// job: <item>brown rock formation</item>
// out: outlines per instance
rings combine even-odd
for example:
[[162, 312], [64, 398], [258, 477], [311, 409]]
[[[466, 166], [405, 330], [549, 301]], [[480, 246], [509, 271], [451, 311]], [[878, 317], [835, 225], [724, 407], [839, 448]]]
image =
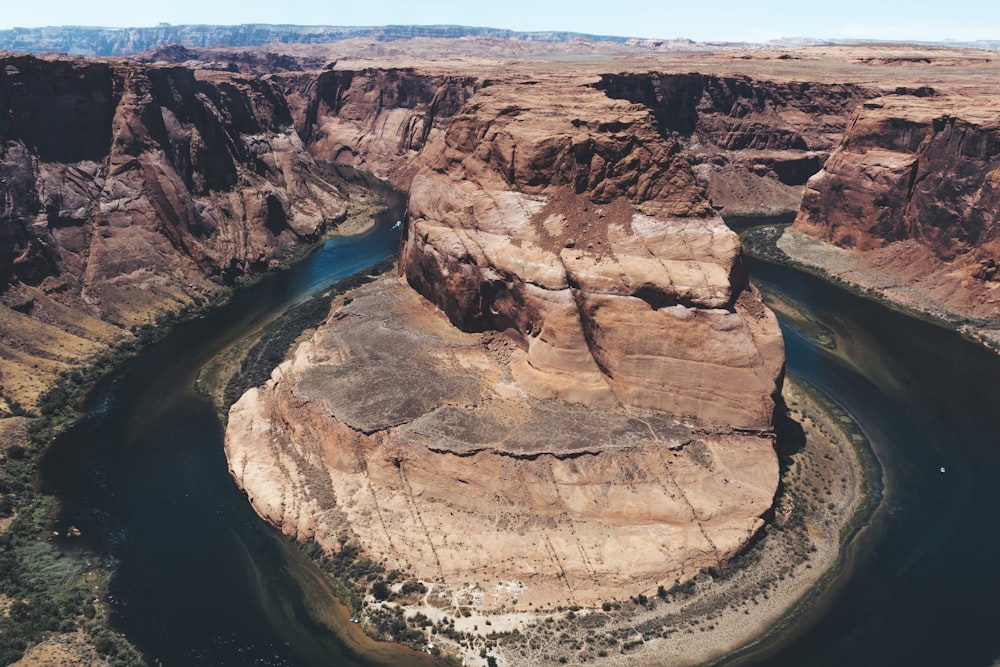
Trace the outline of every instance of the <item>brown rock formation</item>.
[[732, 558], [756, 532], [777, 488], [777, 464], [770, 425], [784, 361], [779, 327], [741, 271], [739, 241], [711, 208], [688, 163], [646, 106], [609, 98], [592, 79], [551, 75], [529, 79], [514, 77], [482, 87], [423, 148], [412, 184], [400, 271], [431, 304], [391, 280], [360, 290], [277, 371], [268, 386], [248, 392], [231, 410], [226, 445], [232, 473], [261, 514], [290, 534], [312, 536], [331, 549], [350, 538], [396, 567], [456, 589], [466, 583], [483, 612], [514, 604], [586, 604], [646, 591]]
[[760, 306], [740, 267], [738, 240], [714, 213], [673, 141], [662, 136], [647, 108], [614, 100], [580, 82], [544, 81], [493, 85], [481, 91], [452, 122], [442, 141], [428, 148], [428, 166], [412, 182], [408, 225], [400, 265], [409, 283], [464, 330], [503, 330], [528, 353], [517, 371], [519, 381], [534, 395], [598, 405], [619, 403], [663, 410], [737, 428], [768, 428], [784, 356], [775, 319]]
[[[675, 149], [685, 154], [716, 209], [727, 215], [779, 214], [797, 210], [806, 180], [816, 173], [842, 134], [851, 112], [860, 102], [878, 94], [871, 88], [848, 84], [776, 82], [741, 76], [719, 76], [696, 73], [641, 72], [595, 73], [596, 87], [611, 97], [641, 104], [651, 110], [659, 129], [675, 139]], [[315, 158], [360, 166], [407, 189], [419, 166], [415, 162], [421, 148], [443, 131], [464, 102], [480, 88], [518, 77], [531, 84], [535, 73], [497, 74], [494, 63], [484, 66], [486, 73], [457, 62], [455, 73], [446, 74], [408, 66], [387, 66], [356, 69], [344, 64], [326, 72], [285, 73], [275, 77], [289, 98], [300, 134]]]
[[810, 182], [797, 224], [804, 230], [810, 230], [839, 245], [867, 250], [914, 238], [929, 248], [944, 262], [978, 249], [989, 253], [997, 235], [998, 198], [994, 191], [1000, 174], [1000, 105], [959, 99], [900, 95], [875, 99], [861, 106], [852, 118], [847, 134], [823, 171]]
[[231, 409], [225, 445], [232, 473], [259, 513], [287, 533], [337, 548], [341, 539], [356, 540], [370, 554], [454, 593], [463, 588], [479, 612], [565, 604], [591, 605], [649, 590], [732, 558], [758, 529], [777, 486], [777, 467], [770, 435], [698, 429], [662, 413], [611, 406], [596, 408], [525, 397], [511, 371], [521, 353], [502, 336], [463, 333], [450, 326], [411, 290], [390, 279], [362, 288], [260, 388], [247, 393]]
[[[855, 252], [828, 269], [833, 271], [850, 270], [864, 284], [877, 287], [905, 285], [911, 293], [905, 303], [924, 310], [991, 318], [1000, 317], [1000, 308], [993, 296], [996, 262], [1000, 252], [1000, 201], [997, 194], [1000, 176], [1000, 104], [990, 98], [926, 93], [893, 95], [871, 100], [856, 111], [842, 142], [819, 174], [810, 180], [794, 229]], [[881, 272], [885, 277], [882, 281], [866, 275]]]
[[[183, 68], [12, 56], [0, 64], [0, 286], [6, 357], [2, 381], [5, 391], [27, 405], [52, 375], [127, 334], [123, 329], [151, 320], [154, 314], [189, 302], [242, 274], [260, 270], [297, 240], [315, 238], [326, 223], [344, 216], [345, 204], [335, 184], [321, 174], [292, 127], [292, 117], [277, 88], [268, 82], [226, 73], [194, 73]], [[46, 331], [53, 346], [30, 344]], [[17, 369], [42, 366], [41, 377]]]

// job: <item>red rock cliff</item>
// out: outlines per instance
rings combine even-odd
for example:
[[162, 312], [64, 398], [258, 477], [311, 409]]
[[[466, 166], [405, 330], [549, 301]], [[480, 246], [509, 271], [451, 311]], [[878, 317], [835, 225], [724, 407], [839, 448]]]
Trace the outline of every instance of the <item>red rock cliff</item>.
[[818, 261], [830, 271], [882, 291], [909, 306], [946, 316], [1000, 318], [1000, 306], [993, 294], [998, 276], [997, 265], [1000, 249], [1000, 107], [991, 99], [942, 94], [922, 89], [918, 95], [890, 95], [873, 100], [855, 111], [843, 140], [822, 169], [809, 182], [794, 229], [850, 251]]
[[517, 598], [522, 605], [595, 605], [612, 597], [646, 591], [728, 561], [754, 537], [774, 499], [779, 474], [771, 422], [785, 358], [778, 325], [742, 271], [739, 240], [714, 212], [676, 140], [663, 133], [650, 107], [610, 98], [586, 76], [516, 76], [481, 87], [421, 149], [413, 182], [399, 267], [410, 287], [388, 278], [356, 291], [258, 388], [249, 390], [230, 410], [225, 447], [233, 475], [259, 513], [286, 532], [337, 550], [345, 539], [436, 587], [434, 596], [461, 588], [476, 597], [476, 609], [495, 614]]
[[319, 73], [283, 74], [275, 78], [285, 92], [296, 119], [296, 127], [313, 156], [318, 160], [348, 164], [368, 171], [405, 189], [418, 167], [416, 161], [421, 150], [444, 131], [451, 118], [482, 84], [481, 78], [473, 76], [417, 73], [413, 68], [366, 68], [357, 70], [339, 69]]
[[651, 72], [604, 75], [597, 86], [612, 97], [640, 103], [652, 110], [662, 131], [675, 138], [693, 166], [699, 182], [704, 186], [714, 207], [725, 215], [774, 214], [797, 210], [805, 182], [817, 172], [841, 137], [851, 112], [860, 102], [877, 94], [860, 85], [811, 82], [778, 82], [742, 76], [721, 76], [698, 73], [674, 74]]
[[425, 168], [412, 180], [409, 217], [399, 266], [409, 283], [464, 330], [505, 330], [528, 354], [518, 370], [519, 381], [536, 395], [599, 405], [619, 403], [660, 410], [737, 428], [768, 429], [783, 366], [783, 350], [777, 323], [748, 284], [741, 268], [739, 241], [712, 210], [677, 142], [663, 135], [650, 108], [612, 99], [583, 81], [547, 80], [493, 84], [481, 90], [452, 121], [444, 135], [425, 150]]
[[[295, 132], [289, 110], [278, 88], [265, 81], [233, 74], [111, 62], [13, 57], [0, 61], [0, 293], [6, 307], [4, 344], [25, 353], [5, 365], [3, 382], [9, 392], [21, 387], [21, 399], [28, 399], [40, 380], [21, 381], [16, 367], [42, 363], [41, 379], [125, 334], [119, 329], [150, 320], [155, 313], [184, 304], [241, 275], [262, 269], [297, 240], [315, 238], [327, 222], [343, 217], [346, 205], [335, 184], [322, 175]], [[37, 349], [29, 343], [47, 326], [61, 351]]]
[[995, 255], [998, 220], [997, 178], [1000, 165], [1000, 124], [997, 107], [984, 108], [962, 100], [889, 96], [868, 102], [855, 112], [844, 139], [821, 173], [810, 182], [796, 226], [843, 246], [866, 250], [913, 238], [928, 247], [939, 259], [947, 261], [963, 255]]

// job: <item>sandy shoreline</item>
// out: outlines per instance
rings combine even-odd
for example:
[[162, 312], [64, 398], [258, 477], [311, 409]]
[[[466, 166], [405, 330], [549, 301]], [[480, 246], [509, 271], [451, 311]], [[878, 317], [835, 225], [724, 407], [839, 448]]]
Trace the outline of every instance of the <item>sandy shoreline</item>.
[[822, 403], [805, 388], [789, 380], [783, 393], [794, 424], [786, 426], [782, 457], [788, 462], [782, 473], [785, 487], [777, 500], [775, 515], [761, 539], [723, 572], [704, 572], [679, 591], [646, 591], [646, 600], [613, 600], [600, 609], [563, 609], [553, 613], [471, 614], [453, 619], [442, 610], [456, 593], [428, 582], [426, 595], [402, 603], [368, 601], [367, 613], [385, 613], [400, 606], [407, 617], [427, 616], [427, 644], [465, 664], [482, 664], [484, 654], [494, 657], [498, 665], [598, 664], [603, 665], [693, 665], [709, 663], [760, 639], [781, 622], [838, 564], [843, 535], [866, 504], [866, 472], [857, 448], [865, 446], [863, 436], [849, 428], [849, 417]]

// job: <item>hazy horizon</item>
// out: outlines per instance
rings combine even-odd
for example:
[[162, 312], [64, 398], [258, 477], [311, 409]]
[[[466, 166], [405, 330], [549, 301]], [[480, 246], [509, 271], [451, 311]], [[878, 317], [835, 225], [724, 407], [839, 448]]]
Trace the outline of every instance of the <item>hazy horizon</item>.
[[591, 0], [548, 3], [514, 0], [502, 3], [469, 3], [447, 0], [419, 5], [398, 0], [381, 0], [320, 7], [306, 0], [288, 0], [278, 3], [254, 0], [238, 3], [231, 0], [209, 3], [193, 0], [174, 0], [166, 4], [136, 3], [125, 6], [105, 0], [83, 3], [66, 0], [46, 0], [35, 3], [17, 3], [0, 13], [0, 29], [75, 26], [120, 28], [153, 27], [161, 23], [176, 25], [224, 25], [257, 24], [316, 26], [459, 25], [533, 32], [561, 31], [609, 36], [706, 41], [736, 41], [759, 42], [787, 38], [944, 42], [1000, 40], [1000, 6], [984, 6], [977, 2], [950, 3], [942, 16], [940, 3], [918, 0], [906, 3], [873, 3], [854, 0], [813, 5], [785, 0], [750, 4], [731, 0], [718, 0], [708, 9], [686, 3], [653, 2], [642, 0], [614, 4], [614, 10]]

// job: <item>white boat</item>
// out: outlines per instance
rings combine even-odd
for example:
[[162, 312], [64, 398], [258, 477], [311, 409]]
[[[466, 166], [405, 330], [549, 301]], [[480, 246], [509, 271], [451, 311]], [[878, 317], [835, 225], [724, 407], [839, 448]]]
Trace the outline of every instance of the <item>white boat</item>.
[[393, 226], [392, 229], [400, 229], [402, 224], [402, 222], [401, 220], [397, 220]]

